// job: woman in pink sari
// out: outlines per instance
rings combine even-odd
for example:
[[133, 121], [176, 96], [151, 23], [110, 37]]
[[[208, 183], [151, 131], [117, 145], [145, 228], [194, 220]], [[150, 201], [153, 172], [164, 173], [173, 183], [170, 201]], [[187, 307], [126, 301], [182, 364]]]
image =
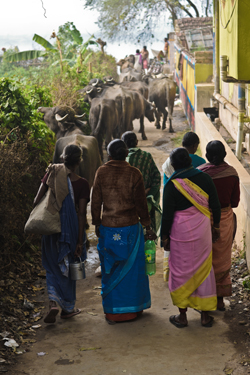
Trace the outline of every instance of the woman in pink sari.
[[236, 217], [231, 208], [237, 207], [240, 199], [239, 177], [235, 169], [224, 161], [226, 154], [224, 145], [219, 141], [212, 141], [207, 144], [206, 151], [206, 157], [209, 162], [198, 167], [199, 169], [208, 174], [212, 178], [217, 191], [221, 207], [221, 213], [220, 238], [217, 242], [213, 244], [213, 265], [216, 279], [217, 299], [217, 309], [221, 311], [225, 311], [225, 307], [223, 297], [230, 296], [232, 295], [232, 286], [230, 277], [231, 259], [231, 252], [232, 244], [236, 230]]
[[[217, 306], [216, 287], [215, 278], [212, 263], [212, 240], [217, 241], [220, 235], [219, 227], [220, 221], [220, 205], [215, 187], [212, 180], [208, 175], [197, 170], [191, 164], [191, 159], [186, 149], [182, 148], [178, 148], [173, 150], [170, 156], [171, 163], [176, 171], [168, 181], [164, 188], [163, 197], [163, 209], [161, 233], [162, 243], [165, 250], [170, 250], [169, 263], [169, 288], [173, 304], [179, 308], [179, 315], [174, 315], [170, 316], [170, 322], [178, 328], [182, 328], [188, 326], [187, 315], [187, 308], [190, 307], [201, 311], [201, 325], [205, 327], [211, 327], [213, 323], [213, 317], [209, 316], [208, 311], [216, 310]], [[210, 209], [212, 211], [215, 223], [211, 229], [210, 214]]]

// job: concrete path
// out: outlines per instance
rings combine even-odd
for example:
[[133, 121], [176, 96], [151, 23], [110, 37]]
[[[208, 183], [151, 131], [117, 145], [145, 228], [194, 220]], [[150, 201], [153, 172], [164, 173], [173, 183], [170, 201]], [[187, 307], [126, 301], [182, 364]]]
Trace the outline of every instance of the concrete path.
[[[98, 264], [98, 257], [95, 246], [96, 240], [92, 225], [89, 231], [89, 238], [91, 242], [90, 257], [87, 270], [87, 278], [77, 282], [77, 307], [82, 309], [82, 313], [68, 321], [58, 318], [56, 325], [46, 325], [42, 322], [42, 327], [37, 333], [36, 340], [29, 352], [19, 357], [19, 364], [13, 370], [13, 374], [42, 375], [78, 375], [82, 374], [91, 375], [154, 375], [158, 374], [177, 375], [222, 375], [227, 363], [235, 353], [233, 343], [229, 342], [227, 338], [228, 327], [223, 321], [223, 313], [214, 312], [215, 322], [213, 328], [203, 328], [200, 323], [200, 314], [190, 309], [188, 313], [189, 327], [182, 329], [175, 328], [169, 321], [169, 316], [177, 313], [177, 309], [173, 306], [167, 286], [163, 281], [162, 270], [163, 250], [158, 247], [157, 254], [157, 274], [150, 277], [150, 285], [152, 300], [152, 308], [145, 311], [137, 321], [112, 325], [108, 325], [104, 318], [101, 301], [100, 291], [101, 279], [95, 276], [94, 271]], [[143, 149], [151, 152], [160, 170], [162, 164], [168, 156], [168, 152], [172, 149], [173, 144], [167, 131], [156, 130], [152, 124], [146, 123], [146, 131], [149, 141], [140, 141], [139, 146]], [[176, 109], [173, 123], [176, 130], [184, 130], [186, 126], [181, 111]], [[37, 356], [41, 352], [46, 352], [45, 356]], [[138, 130], [137, 122], [134, 129]]]

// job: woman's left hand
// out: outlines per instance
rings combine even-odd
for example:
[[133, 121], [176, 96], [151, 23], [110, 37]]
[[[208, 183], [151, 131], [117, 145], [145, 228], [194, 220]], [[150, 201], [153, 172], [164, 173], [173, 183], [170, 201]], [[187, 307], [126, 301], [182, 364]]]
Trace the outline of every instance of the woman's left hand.
[[76, 249], [74, 255], [76, 257], [80, 257], [82, 253], [83, 245], [84, 244], [78, 243], [77, 244]]
[[154, 240], [158, 237], [157, 236], [153, 230], [152, 229], [148, 229], [148, 231], [146, 228], [146, 239], [153, 240]]

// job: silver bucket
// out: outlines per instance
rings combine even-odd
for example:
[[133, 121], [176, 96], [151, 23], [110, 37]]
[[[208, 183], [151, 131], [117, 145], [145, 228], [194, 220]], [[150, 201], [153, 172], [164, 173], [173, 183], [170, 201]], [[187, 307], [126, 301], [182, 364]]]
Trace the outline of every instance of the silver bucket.
[[70, 274], [71, 280], [77, 280], [84, 279], [86, 278], [85, 269], [85, 265], [83, 260], [82, 262], [80, 258], [79, 257], [79, 261], [75, 261], [75, 262], [70, 264]]

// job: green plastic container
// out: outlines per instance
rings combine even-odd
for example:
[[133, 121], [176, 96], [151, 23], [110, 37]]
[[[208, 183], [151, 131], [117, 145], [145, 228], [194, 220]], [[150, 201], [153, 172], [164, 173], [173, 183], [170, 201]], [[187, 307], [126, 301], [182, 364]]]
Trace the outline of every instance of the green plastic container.
[[145, 243], [144, 247], [145, 253], [145, 259], [146, 275], [148, 275], [150, 276], [155, 274], [156, 272], [156, 249], [155, 242], [152, 240], [147, 240]]

